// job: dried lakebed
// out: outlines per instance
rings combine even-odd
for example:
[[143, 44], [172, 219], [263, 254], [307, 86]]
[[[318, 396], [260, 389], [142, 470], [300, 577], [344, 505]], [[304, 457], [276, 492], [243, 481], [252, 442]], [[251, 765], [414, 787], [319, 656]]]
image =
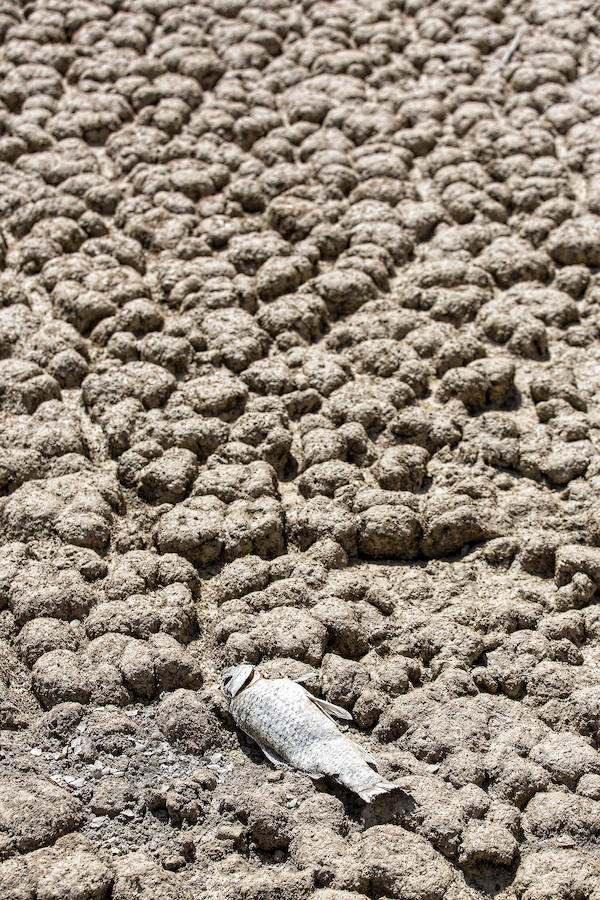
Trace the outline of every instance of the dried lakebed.
[[[205, 0], [3, 1], [0, 23], [0, 897], [11, 900], [600, 900], [600, 454], [600, 78], [600, 25], [593, 0], [359, 0]], [[353, 714], [349, 731], [405, 792], [365, 805], [344, 789], [272, 767], [236, 730], [220, 685], [221, 671], [243, 662], [292, 679], [316, 671], [309, 690]]]

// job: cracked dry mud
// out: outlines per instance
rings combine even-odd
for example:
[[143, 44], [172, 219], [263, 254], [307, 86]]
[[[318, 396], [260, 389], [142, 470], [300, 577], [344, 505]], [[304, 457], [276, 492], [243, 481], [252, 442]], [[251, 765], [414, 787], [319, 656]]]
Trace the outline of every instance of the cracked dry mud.
[[[600, 454], [600, 24], [593, 0], [338, 0], [334, 2], [135, 0], [3, 0], [0, 12], [0, 722], [0, 896], [5, 900], [484, 900], [598, 900], [600, 896]], [[314, 691], [352, 711], [356, 736], [407, 793], [366, 806], [340, 789], [272, 768], [234, 728], [218, 684], [221, 669], [245, 660], [290, 677], [318, 670]]]

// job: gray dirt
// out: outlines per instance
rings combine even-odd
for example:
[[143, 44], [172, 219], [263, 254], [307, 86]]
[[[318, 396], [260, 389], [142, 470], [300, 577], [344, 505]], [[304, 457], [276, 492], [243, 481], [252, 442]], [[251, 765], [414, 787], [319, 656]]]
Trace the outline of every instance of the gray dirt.
[[[0, 898], [12, 900], [600, 900], [600, 886], [600, 289], [600, 29], [597, 0], [336, 0], [329, 2], [274, 0], [2, 0], [0, 24]], [[362, 743], [407, 793], [365, 806], [344, 790], [274, 769], [234, 727], [218, 682], [222, 669], [246, 661], [291, 678], [318, 670], [310, 689], [351, 711]]]

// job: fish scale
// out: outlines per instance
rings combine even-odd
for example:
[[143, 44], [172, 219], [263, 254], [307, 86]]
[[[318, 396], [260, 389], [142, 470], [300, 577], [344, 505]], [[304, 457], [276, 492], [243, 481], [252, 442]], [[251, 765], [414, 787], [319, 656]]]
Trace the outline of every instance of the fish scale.
[[259, 744], [266, 756], [276, 765], [286, 764], [314, 778], [329, 776], [356, 793], [368, 802], [380, 794], [396, 790], [397, 786], [379, 776], [375, 768], [375, 761], [366, 751], [340, 730], [331, 718], [332, 713], [346, 719], [351, 718], [345, 710], [313, 696], [295, 681], [286, 678], [272, 679], [264, 677], [254, 666], [237, 666], [224, 674], [225, 691], [228, 695], [231, 713], [237, 726]]

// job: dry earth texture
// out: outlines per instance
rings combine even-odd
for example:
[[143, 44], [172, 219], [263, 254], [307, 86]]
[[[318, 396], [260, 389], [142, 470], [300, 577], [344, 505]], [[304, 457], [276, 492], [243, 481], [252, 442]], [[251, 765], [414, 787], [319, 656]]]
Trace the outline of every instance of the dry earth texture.
[[[330, 2], [275, 0], [3, 0], [0, 11], [0, 710], [2, 729], [0, 808], [0, 898], [10, 900], [594, 900], [600, 898], [600, 458], [600, 24], [596, 0], [337, 0]], [[218, 683], [221, 669], [244, 660], [290, 676], [318, 671], [314, 691], [353, 712], [352, 734], [381, 760], [381, 774], [404, 785], [407, 793], [366, 807], [341, 789], [273, 768], [234, 727]]]

